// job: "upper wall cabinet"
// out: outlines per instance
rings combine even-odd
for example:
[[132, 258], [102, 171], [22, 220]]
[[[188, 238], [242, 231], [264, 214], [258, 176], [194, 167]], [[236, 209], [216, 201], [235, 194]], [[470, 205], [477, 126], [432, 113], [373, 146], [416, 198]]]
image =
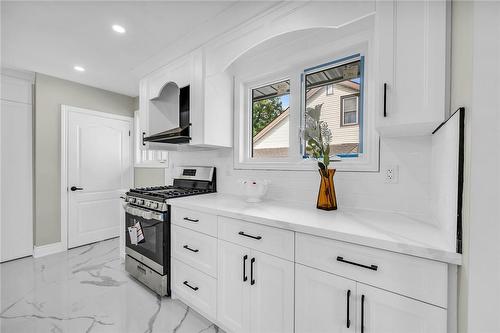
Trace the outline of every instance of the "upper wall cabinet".
[[140, 83], [140, 119], [141, 135], [144, 139], [141, 146], [144, 149], [173, 150], [194, 148], [199, 149], [222, 147], [230, 147], [232, 142], [231, 113], [232, 90], [231, 79], [228, 75], [221, 75], [215, 84], [219, 84], [219, 89], [213, 88], [206, 90], [205, 77], [205, 59], [203, 50], [199, 49], [161, 68], [142, 79]]
[[377, 1], [376, 19], [379, 61], [378, 86], [379, 84], [378, 119], [377, 128], [382, 136], [405, 136], [430, 134], [445, 118], [445, 114], [448, 108], [449, 26], [449, 2], [445, 0], [431, 1]]

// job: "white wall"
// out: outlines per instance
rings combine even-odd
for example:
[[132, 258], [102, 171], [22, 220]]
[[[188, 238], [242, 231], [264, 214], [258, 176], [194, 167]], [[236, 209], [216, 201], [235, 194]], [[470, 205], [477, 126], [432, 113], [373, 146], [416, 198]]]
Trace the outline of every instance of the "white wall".
[[131, 97], [57, 78], [37, 73], [35, 84], [35, 210], [35, 245], [39, 246], [58, 242], [60, 237], [60, 131], [61, 123], [60, 118], [61, 110], [60, 106], [63, 104], [123, 115], [133, 116], [134, 106], [134, 99]]
[[[429, 170], [430, 144], [431, 137], [411, 137], [399, 139], [386, 139], [381, 141], [381, 165], [399, 165], [399, 184], [386, 184], [381, 173], [373, 172], [338, 172], [334, 177], [339, 208], [353, 207], [401, 212], [423, 217], [428, 216], [430, 203], [429, 194]], [[218, 192], [224, 193], [239, 194], [238, 180], [245, 178], [257, 178], [268, 179], [272, 182], [267, 196], [272, 199], [288, 201], [315, 206], [319, 183], [319, 174], [315, 171], [279, 171], [257, 170], [234, 170], [233, 165], [232, 149], [222, 150], [194, 152], [171, 152], [169, 156], [170, 167], [185, 165], [213, 165], [217, 167]]]
[[461, 273], [461, 286], [465, 286], [466, 297], [461, 298], [460, 315], [467, 318], [460, 318], [461, 332], [479, 333], [500, 332], [500, 210], [500, 110], [500, 2], [482, 2], [478, 1], [473, 3], [469, 12], [472, 17], [472, 104], [470, 110], [470, 119], [467, 155], [467, 178], [465, 217], [468, 235], [468, 245], [464, 244], [464, 269]]

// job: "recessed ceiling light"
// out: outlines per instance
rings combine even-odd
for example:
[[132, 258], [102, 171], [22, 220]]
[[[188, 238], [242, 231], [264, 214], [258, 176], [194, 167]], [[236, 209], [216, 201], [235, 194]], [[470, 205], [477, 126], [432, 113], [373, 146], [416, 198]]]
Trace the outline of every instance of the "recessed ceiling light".
[[74, 70], [81, 72], [84, 72], [85, 70], [86, 69], [81, 66], [76, 65], [75, 67], [74, 65]]
[[116, 32], [122, 34], [126, 32], [125, 28], [123, 26], [119, 25], [116, 25], [116, 24], [112, 26], [112, 29]]

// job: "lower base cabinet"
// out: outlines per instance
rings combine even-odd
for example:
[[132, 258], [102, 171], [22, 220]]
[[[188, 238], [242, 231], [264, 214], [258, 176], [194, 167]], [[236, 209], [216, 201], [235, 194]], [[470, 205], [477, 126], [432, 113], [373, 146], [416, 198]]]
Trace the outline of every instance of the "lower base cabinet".
[[296, 264], [295, 271], [296, 284], [295, 295], [296, 308], [295, 309], [295, 333], [349, 332], [372, 333], [445, 333], [447, 328], [447, 313], [445, 309], [415, 300], [315, 269]]
[[233, 332], [243, 332], [262, 333], [266, 332], [281, 333], [294, 332], [294, 264], [286, 260], [225, 241], [219, 240], [218, 257], [219, 272], [218, 279], [218, 299], [217, 319], [223, 326]]
[[326, 333], [355, 332], [356, 318], [356, 309], [355, 305], [356, 289], [356, 282], [348, 279], [344, 278], [302, 265], [296, 263], [295, 268], [296, 289], [295, 292], [295, 332], [299, 333]]
[[363, 313], [363, 322], [359, 317], [357, 331], [365, 333], [398, 333], [402, 332], [409, 333], [447, 333], [447, 311], [442, 308], [402, 296], [373, 287], [358, 283], [357, 288], [357, 292], [358, 314]]

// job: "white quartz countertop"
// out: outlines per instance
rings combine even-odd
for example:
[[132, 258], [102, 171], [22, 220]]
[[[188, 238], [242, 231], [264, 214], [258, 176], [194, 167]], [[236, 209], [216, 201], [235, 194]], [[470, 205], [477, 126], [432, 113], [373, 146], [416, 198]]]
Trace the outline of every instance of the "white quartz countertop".
[[243, 197], [216, 193], [172, 199], [167, 202], [174, 207], [181, 207], [199, 211], [248, 221], [304, 233], [362, 245], [453, 264], [461, 265], [461, 254], [456, 253], [455, 249], [448, 246], [439, 229], [422, 221], [403, 214], [365, 210], [348, 210], [324, 211], [316, 209], [314, 203], [308, 206], [278, 201], [268, 200], [258, 203], [247, 203]]

